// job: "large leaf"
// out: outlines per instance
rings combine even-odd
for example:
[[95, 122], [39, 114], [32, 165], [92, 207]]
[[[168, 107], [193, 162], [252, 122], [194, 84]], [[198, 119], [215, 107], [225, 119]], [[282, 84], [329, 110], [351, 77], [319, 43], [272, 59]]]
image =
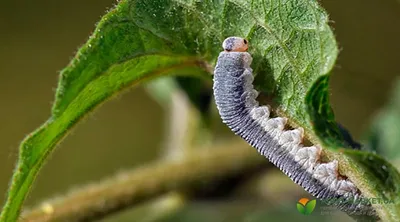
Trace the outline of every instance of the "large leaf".
[[[201, 76], [208, 78], [217, 56], [221, 49], [220, 45], [224, 38], [231, 35], [247, 37], [251, 44], [250, 50], [254, 58], [253, 68], [258, 75], [255, 82], [256, 87], [272, 97], [278, 113], [289, 118], [292, 125], [305, 127], [307, 136], [313, 141], [324, 141], [319, 134], [314, 132], [308, 118], [305, 100], [308, 91], [319, 77], [328, 74], [333, 67], [338, 51], [332, 32], [328, 25], [328, 17], [316, 0], [285, 0], [255, 1], [237, 0], [215, 1], [153, 0], [123, 0], [101, 19], [89, 40], [81, 48], [68, 66], [62, 71], [51, 116], [48, 121], [24, 140], [21, 145], [18, 165], [12, 180], [6, 204], [2, 212], [0, 221], [15, 221], [19, 214], [22, 204], [46, 158], [67, 134], [75, 124], [101, 103], [126, 89], [143, 81], [163, 75], [184, 75]], [[328, 150], [330, 144], [325, 144], [327, 158], [336, 158], [342, 164], [346, 164], [348, 159], [344, 155]], [[356, 167], [365, 168], [363, 164], [352, 167], [344, 168], [354, 181], [360, 172]], [[375, 189], [366, 184], [365, 190]]]

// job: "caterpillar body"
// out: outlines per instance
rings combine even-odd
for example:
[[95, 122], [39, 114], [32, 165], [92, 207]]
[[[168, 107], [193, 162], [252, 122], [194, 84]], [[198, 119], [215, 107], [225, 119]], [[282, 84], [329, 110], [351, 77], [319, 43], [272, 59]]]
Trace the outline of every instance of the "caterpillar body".
[[258, 93], [253, 86], [253, 76], [251, 67], [252, 57], [247, 51], [248, 47], [247, 40], [239, 37], [228, 37], [222, 44], [224, 50], [219, 55], [214, 72], [214, 83], [213, 88], [216, 105], [222, 120], [233, 132], [243, 138], [261, 154], [266, 157], [296, 183], [317, 198], [328, 201], [333, 199], [332, 204], [352, 215], [367, 214], [371, 216], [372, 206], [358, 201], [363, 197], [361, 193], [351, 181], [338, 173], [338, 162], [335, 160], [325, 163], [320, 160], [321, 148], [317, 145], [306, 147], [302, 144], [303, 140], [303, 129], [299, 128], [291, 130], [285, 130], [287, 119], [283, 117], [270, 118], [270, 108], [266, 106], [260, 106], [256, 99]]

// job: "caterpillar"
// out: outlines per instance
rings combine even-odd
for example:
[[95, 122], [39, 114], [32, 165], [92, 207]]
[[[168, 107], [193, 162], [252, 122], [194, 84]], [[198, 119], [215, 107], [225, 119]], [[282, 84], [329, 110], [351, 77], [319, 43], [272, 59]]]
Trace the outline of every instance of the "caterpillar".
[[304, 129], [300, 128], [290, 130], [286, 130], [287, 118], [270, 116], [271, 110], [269, 106], [260, 106], [256, 99], [259, 93], [254, 88], [253, 83], [254, 79], [251, 66], [252, 58], [248, 51], [248, 40], [238, 37], [229, 37], [223, 41], [222, 46], [224, 50], [219, 55], [214, 72], [214, 83], [213, 88], [216, 105], [222, 120], [235, 134], [241, 137], [294, 181], [314, 196], [326, 201], [351, 215], [376, 215], [370, 204], [366, 204], [359, 201], [363, 196], [358, 188], [347, 178], [338, 173], [338, 161], [321, 162], [321, 145], [303, 146]]

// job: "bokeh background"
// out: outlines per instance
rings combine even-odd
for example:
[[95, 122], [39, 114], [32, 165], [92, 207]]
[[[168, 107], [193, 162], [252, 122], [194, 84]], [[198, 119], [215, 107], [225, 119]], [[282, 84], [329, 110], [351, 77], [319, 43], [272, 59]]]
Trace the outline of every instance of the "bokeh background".
[[[108, 8], [115, 4], [115, 0], [68, 0], [50, 1], [40, 0], [34, 1], [20, 0], [18, 1], [0, 1], [0, 204], [3, 204], [8, 183], [13, 171], [20, 141], [49, 117], [58, 77], [58, 73], [68, 62], [80, 45], [84, 43], [98, 21]], [[28, 205], [36, 204], [45, 199], [65, 192], [72, 187], [98, 180], [126, 168], [131, 168], [159, 158], [166, 126], [167, 112], [140, 86], [105, 104], [75, 129], [56, 150], [41, 172], [27, 201]], [[325, 0], [320, 2], [330, 15], [339, 46], [341, 50], [334, 73], [331, 79], [331, 101], [338, 121], [348, 128], [356, 139], [360, 139], [376, 113], [386, 102], [394, 80], [400, 73], [399, 59], [400, 55], [400, 2], [395, 0], [380, 1], [370, 0]], [[247, 221], [264, 216], [280, 218], [287, 218], [286, 213], [295, 211], [295, 201], [292, 206], [253, 204], [234, 204], [228, 207], [221, 204], [211, 207], [206, 204], [193, 204], [188, 206], [181, 212], [170, 217], [170, 221]], [[105, 221], [131, 221], [128, 211], [124, 215], [106, 219]], [[310, 221], [313, 217], [303, 217], [295, 212], [299, 220]], [[306, 195], [302, 190], [297, 190], [299, 196]], [[288, 178], [281, 183], [292, 183]], [[333, 217], [323, 217], [328, 221]], [[271, 202], [280, 202], [278, 198]], [[350, 219], [342, 215], [345, 220]]]

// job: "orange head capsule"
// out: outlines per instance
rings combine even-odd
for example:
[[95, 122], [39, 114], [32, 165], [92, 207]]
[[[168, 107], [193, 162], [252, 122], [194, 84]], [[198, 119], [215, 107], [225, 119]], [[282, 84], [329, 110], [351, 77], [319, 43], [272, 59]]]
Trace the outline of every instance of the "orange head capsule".
[[228, 52], [244, 52], [248, 50], [248, 42], [246, 39], [238, 37], [229, 37], [225, 39], [222, 45], [225, 51]]

